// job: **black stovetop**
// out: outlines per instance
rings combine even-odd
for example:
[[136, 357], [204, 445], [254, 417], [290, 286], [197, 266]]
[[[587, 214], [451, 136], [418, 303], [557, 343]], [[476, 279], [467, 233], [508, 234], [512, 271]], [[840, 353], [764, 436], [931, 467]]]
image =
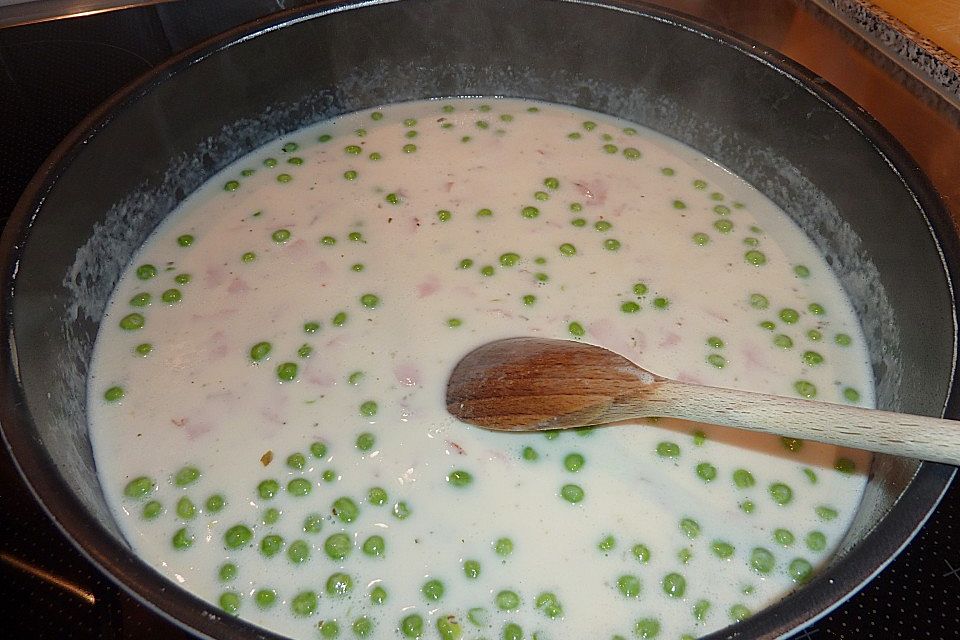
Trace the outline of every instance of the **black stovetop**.
[[[120, 87], [175, 53], [222, 29], [276, 9], [305, 3], [262, 0], [193, 0], [0, 30], [0, 226], [4, 223], [26, 184], [55, 146], [83, 116]], [[5, 638], [175, 639], [191, 637], [127, 596], [74, 549], [36, 503], [3, 448], [0, 453], [0, 628]], [[960, 488], [955, 484], [919, 535], [892, 564], [847, 603], [810, 628], [794, 636], [794, 640], [871, 639], [914, 640], [960, 638]]]

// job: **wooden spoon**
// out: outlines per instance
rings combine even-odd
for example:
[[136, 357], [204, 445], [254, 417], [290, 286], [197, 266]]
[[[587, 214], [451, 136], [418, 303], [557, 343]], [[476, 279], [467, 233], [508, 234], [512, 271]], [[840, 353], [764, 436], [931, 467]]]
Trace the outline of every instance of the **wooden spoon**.
[[672, 417], [833, 444], [872, 451], [960, 465], [960, 422], [686, 383], [658, 376], [609, 350], [580, 342], [535, 338], [514, 338], [491, 342], [467, 354], [456, 366], [448, 382], [446, 399], [448, 411], [462, 421], [493, 430], [512, 431], [564, 429], [653, 416]]

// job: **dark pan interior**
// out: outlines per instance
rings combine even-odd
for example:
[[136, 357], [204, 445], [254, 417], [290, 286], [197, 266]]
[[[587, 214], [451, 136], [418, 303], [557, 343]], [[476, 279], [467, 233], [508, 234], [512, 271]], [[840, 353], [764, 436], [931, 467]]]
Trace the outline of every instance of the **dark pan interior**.
[[[950, 273], [957, 274], [957, 240], [939, 199], [897, 143], [864, 114], [808, 72], [770, 51], [646, 6], [542, 0], [407, 0], [354, 6], [335, 5], [263, 21], [169, 63], [104, 106], [71, 135], [31, 185], [6, 229], [2, 248], [5, 348], [1, 374], [3, 433], [21, 469], [50, 514], [91, 558], [138, 596], [202, 635], [272, 637], [180, 591], [133, 557], [109, 513], [97, 481], [86, 428], [85, 376], [100, 317], [112, 289], [134, 250], [173, 208], [216, 171], [267, 141], [329, 116], [390, 102], [441, 96], [517, 96], [564, 103], [620, 116], [684, 141], [742, 176], [790, 214], [827, 257], [854, 303], [868, 338], [880, 407], [941, 416], [953, 389], [957, 341]], [[823, 614], [877, 572], [906, 543], [933, 508], [953, 474], [951, 468], [882, 456], [876, 459], [862, 507], [831, 568], [796, 595], [741, 624], [709, 637], [776, 637]]]

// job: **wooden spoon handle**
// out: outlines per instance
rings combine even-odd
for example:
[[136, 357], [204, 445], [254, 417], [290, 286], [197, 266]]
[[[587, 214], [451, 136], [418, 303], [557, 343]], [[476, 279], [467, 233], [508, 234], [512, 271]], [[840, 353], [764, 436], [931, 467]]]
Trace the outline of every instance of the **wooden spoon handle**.
[[623, 404], [623, 415], [660, 415], [735, 427], [753, 431], [811, 440], [881, 453], [911, 457], [960, 466], [960, 422], [765, 394], [718, 388], [661, 379], [654, 383], [655, 391], [648, 386], [641, 387], [636, 395], [620, 398], [616, 404]]

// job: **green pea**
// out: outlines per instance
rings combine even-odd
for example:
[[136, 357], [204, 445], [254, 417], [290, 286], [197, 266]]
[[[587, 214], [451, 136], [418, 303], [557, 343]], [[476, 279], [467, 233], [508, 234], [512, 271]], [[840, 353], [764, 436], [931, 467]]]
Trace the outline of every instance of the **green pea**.
[[631, 147], [627, 147], [623, 149], [623, 153], [624, 157], [630, 160], [636, 160], [641, 157], [641, 153], [638, 149]]
[[356, 448], [361, 451], [366, 452], [372, 449], [375, 444], [375, 436], [369, 432], [363, 432], [357, 436], [355, 443]]
[[318, 600], [316, 593], [308, 590], [300, 592], [294, 596], [291, 602], [291, 610], [294, 616], [301, 617], [311, 616], [317, 608]]
[[151, 353], [153, 349], [152, 345], [148, 343], [143, 343], [137, 345], [134, 350], [138, 355], [145, 357]]
[[818, 552], [822, 551], [826, 548], [827, 542], [826, 536], [821, 531], [813, 531], [808, 533], [805, 539], [806, 546], [812, 551]]
[[263, 556], [270, 558], [274, 556], [281, 551], [284, 545], [284, 539], [280, 536], [275, 534], [271, 534], [263, 537], [260, 544], [260, 551]]
[[251, 360], [258, 362], [266, 358], [269, 354], [271, 352], [272, 346], [269, 342], [259, 342], [252, 346], [249, 353]]
[[383, 506], [388, 500], [388, 495], [386, 491], [379, 487], [374, 487], [368, 490], [368, 502], [375, 506]]
[[691, 518], [682, 518], [679, 523], [679, 528], [688, 538], [693, 539], [697, 538], [700, 534], [701, 529], [699, 523], [695, 520]]
[[453, 615], [439, 615], [435, 623], [439, 636], [441, 640], [461, 640], [462, 636], [462, 628]]
[[793, 340], [788, 336], [783, 334], [779, 334], [773, 337], [773, 344], [778, 347], [784, 349], [789, 349], [793, 347]]
[[524, 206], [521, 210], [521, 216], [528, 219], [533, 219], [539, 216], [540, 212], [538, 208], [533, 206]]
[[855, 403], [859, 402], [860, 398], [860, 393], [856, 389], [849, 387], [844, 388], [842, 393], [845, 400], [851, 403]]
[[819, 518], [825, 521], [829, 521], [834, 519], [838, 516], [838, 512], [834, 509], [830, 507], [821, 505], [815, 508], [815, 512]]
[[177, 238], [177, 244], [182, 247], [188, 247], [192, 245], [195, 239], [192, 235], [188, 234], [184, 234]]
[[241, 596], [234, 592], [228, 591], [221, 594], [218, 602], [221, 609], [227, 613], [232, 615], [236, 615], [241, 605]]
[[641, 639], [652, 639], [658, 637], [661, 629], [659, 620], [652, 618], [644, 618], [636, 621], [634, 628], [634, 635]]
[[275, 590], [271, 589], [259, 589], [254, 594], [254, 599], [257, 606], [262, 609], [268, 609], [272, 607], [276, 604], [277, 594]]
[[817, 392], [815, 385], [808, 381], [804, 380], [799, 380], [794, 383], [794, 388], [798, 395], [804, 398], [810, 399], [815, 397]]
[[481, 573], [481, 565], [477, 560], [469, 559], [463, 562], [463, 571], [465, 576], [469, 579], [478, 579]]
[[347, 377], [347, 381], [349, 385], [357, 386], [363, 379], [365, 375], [362, 371], [354, 371]]
[[399, 629], [402, 635], [407, 638], [422, 638], [424, 625], [423, 618], [417, 614], [411, 614], [404, 617], [401, 621]]
[[183, 295], [179, 289], [168, 289], [160, 294], [160, 299], [169, 304], [175, 304], [179, 302], [183, 299]]
[[190, 485], [199, 479], [201, 474], [200, 470], [193, 466], [187, 466], [183, 467], [176, 472], [173, 479], [176, 486], [183, 487]]
[[722, 369], [726, 367], [727, 361], [725, 357], [719, 354], [709, 354], [706, 358], [706, 362], [717, 369]]
[[679, 599], [683, 597], [686, 587], [686, 580], [680, 573], [669, 573], [663, 577], [661, 584], [663, 592], [670, 597]]
[[840, 472], [848, 475], [853, 473], [857, 470], [857, 466], [855, 462], [849, 458], [837, 458], [837, 461], [833, 463], [833, 468]]
[[151, 301], [152, 297], [149, 293], [145, 292], [141, 292], [132, 297], [129, 302], [130, 306], [140, 307], [144, 307], [149, 305]]
[[621, 304], [620, 309], [623, 313], [634, 313], [638, 312], [641, 308], [639, 304], [633, 301], [628, 301]]
[[504, 267], [513, 267], [519, 262], [521, 257], [517, 254], [512, 252], [508, 252], [501, 255], [499, 259], [500, 264]]
[[803, 472], [811, 484], [816, 484], [818, 481], [817, 477], [815, 473], [812, 469], [808, 468], [803, 468]]
[[333, 534], [326, 539], [324, 543], [324, 551], [332, 560], [342, 560], [346, 558], [352, 550], [352, 546], [350, 538], [347, 534], [339, 532]]
[[271, 234], [271, 237], [274, 242], [280, 244], [287, 242], [291, 236], [291, 232], [286, 229], [278, 229]]
[[604, 249], [611, 251], [618, 251], [621, 247], [621, 243], [616, 239], [611, 238], [604, 240], [603, 245]]
[[318, 624], [318, 627], [321, 637], [327, 639], [333, 639], [339, 637], [340, 633], [340, 625], [334, 620], [326, 620]]
[[581, 337], [585, 335], [586, 331], [581, 323], [575, 321], [568, 324], [568, 330], [570, 334], [576, 337]]
[[729, 614], [730, 618], [736, 622], [740, 622], [749, 617], [751, 614], [750, 610], [742, 604], [736, 604], [730, 607]]
[[372, 535], [363, 542], [361, 549], [366, 555], [374, 557], [384, 557], [385, 553], [385, 542], [384, 538], [378, 535]]
[[372, 417], [377, 415], [378, 410], [378, 406], [376, 402], [371, 400], [369, 400], [362, 403], [359, 408], [359, 412], [361, 416], [368, 417]]
[[238, 524], [229, 528], [224, 535], [224, 541], [226, 546], [231, 549], [237, 549], [246, 546], [251, 542], [253, 535], [252, 529], [243, 524]]
[[627, 574], [619, 577], [617, 581], [617, 588], [624, 597], [635, 598], [639, 596], [641, 589], [641, 583], [638, 577]]
[[324, 443], [320, 442], [313, 442], [310, 446], [310, 451], [312, 456], [319, 459], [324, 457], [327, 452], [327, 447]]
[[277, 166], [278, 162], [276, 159], [271, 157], [272, 158], [266, 158], [263, 162], [264, 166], [269, 167], [267, 168], [272, 168]]
[[486, 265], [480, 269], [481, 275], [488, 277], [494, 275], [495, 271], [492, 265]]
[[151, 264], [144, 264], [139, 266], [136, 270], [136, 275], [138, 279], [143, 280], [149, 280], [157, 275], [157, 270], [155, 266]]
[[142, 510], [142, 517], [147, 520], [151, 520], [159, 516], [163, 510], [162, 504], [158, 501], [154, 500], [149, 500], [144, 506]]
[[751, 487], [755, 485], [755, 480], [753, 475], [748, 471], [744, 469], [736, 469], [733, 474], [733, 480], [736, 486], [742, 489]]
[[370, 591], [369, 596], [371, 604], [378, 606], [387, 603], [388, 596], [387, 591], [380, 585], [373, 587]]
[[145, 319], [143, 315], [139, 313], [132, 313], [123, 317], [119, 322], [120, 328], [129, 331], [139, 330], [145, 325]]
[[531, 294], [527, 294], [521, 297], [521, 301], [522, 299], [523, 304], [528, 306], [533, 305], [536, 301], [536, 296]]
[[290, 495], [297, 497], [302, 497], [308, 495], [312, 489], [312, 483], [308, 480], [304, 478], [295, 478], [290, 480], [287, 486], [287, 490]]
[[[719, 232], [725, 234], [729, 233], [733, 230], [734, 226], [730, 220], [726, 219], [718, 219], [713, 224], [714, 228]], [[715, 211], [716, 209], [719, 207], [715, 207]]]
[[795, 540], [794, 534], [789, 530], [782, 528], [776, 528], [773, 533], [773, 538], [776, 543], [782, 546], [787, 547], [793, 545]]
[[652, 302], [653, 306], [658, 309], [663, 310], [667, 309], [670, 303], [668, 299], [664, 297], [656, 297]]
[[300, 564], [308, 560], [310, 555], [310, 547], [304, 540], [296, 540], [288, 547], [287, 554], [290, 561], [296, 564]]
[[518, 609], [520, 605], [520, 597], [516, 592], [508, 590], [502, 590], [495, 595], [495, 603], [498, 609], [504, 611], [514, 611]]
[[572, 220], [571, 221], [571, 225], [577, 227], [582, 227], [586, 226], [587, 222], [586, 219], [582, 218], [576, 218]]
[[411, 513], [411, 510], [407, 503], [403, 501], [398, 501], [400, 502], [395, 503], [392, 510], [393, 515], [398, 519], [401, 520], [408, 518]]
[[254, 261], [256, 258], [256, 253], [248, 251], [241, 255], [241, 261], [247, 263]]
[[575, 473], [581, 469], [585, 463], [585, 459], [583, 455], [578, 453], [570, 453], [563, 459], [563, 464], [567, 471]]
[[651, 554], [649, 549], [646, 545], [637, 543], [633, 546], [631, 550], [632, 553], [635, 558], [638, 561], [644, 564], [649, 562]]
[[567, 501], [574, 504], [581, 502], [585, 496], [584, 490], [579, 485], [573, 484], [564, 484], [560, 490], [560, 496]]
[[849, 335], [842, 333], [837, 333], [834, 338], [834, 342], [839, 346], [848, 346], [852, 343], [852, 339]]
[[693, 607], [693, 614], [695, 619], [699, 622], [703, 622], [706, 618], [710, 608], [710, 602], [706, 600], [698, 600]]
[[183, 520], [194, 519], [197, 510], [195, 505], [187, 496], [183, 496], [177, 501], [175, 510], [179, 518]]
[[473, 477], [469, 472], [462, 470], [456, 470], [447, 475], [446, 479], [449, 484], [455, 487], [461, 488], [470, 485], [473, 481]]
[[813, 568], [810, 562], [802, 558], [795, 558], [788, 564], [788, 574], [790, 575], [791, 579], [798, 583], [804, 583], [808, 581], [812, 575], [813, 571]]
[[673, 209], [674, 208], [680, 210], [686, 209], [687, 207], [686, 203], [681, 200], [677, 199], [672, 202]]
[[787, 485], [783, 483], [775, 483], [770, 485], [769, 490], [772, 499], [779, 505], [786, 505], [792, 500], [793, 494], [792, 489]]
[[730, 544], [724, 541], [716, 540], [711, 543], [711, 550], [719, 559], [728, 559], [734, 554], [735, 548]]
[[823, 336], [819, 330], [815, 329], [809, 329], [806, 334], [809, 340], [816, 342], [821, 340]]
[[784, 322], [788, 324], [792, 324], [796, 323], [799, 319], [799, 314], [796, 310], [789, 308], [785, 308], [780, 311], [778, 315], [780, 319]]
[[754, 266], [763, 266], [766, 262], [766, 258], [765, 254], [760, 251], [756, 250], [750, 250], [745, 253], [744, 256], [745, 261]]
[[268, 479], [260, 482], [257, 486], [257, 492], [260, 498], [264, 500], [272, 499], [280, 491], [280, 485], [275, 479]]
[[219, 567], [218, 572], [218, 579], [222, 582], [229, 582], [236, 578], [238, 572], [238, 568], [234, 563], [226, 562]]
[[758, 293], [754, 293], [749, 296], [749, 302], [750, 306], [756, 309], [767, 309], [769, 306], [769, 301], [767, 297]]
[[328, 246], [332, 246], [336, 244], [336, 240], [333, 236], [325, 235], [320, 240], [320, 244]]
[[353, 155], [357, 155], [362, 152], [362, 148], [357, 145], [349, 145], [344, 148], [344, 151], [348, 154]]
[[768, 574], [775, 568], [775, 556], [768, 550], [760, 547], [756, 547], [751, 551], [749, 563], [752, 568], [759, 573], [764, 574]]
[[273, 507], [270, 507], [265, 510], [262, 520], [264, 524], [273, 524], [280, 520], [281, 513], [279, 510]]
[[424, 583], [421, 588], [421, 592], [428, 601], [438, 601], [443, 597], [445, 589], [443, 583], [439, 580], [433, 579]]
[[404, 145], [403, 144], [402, 150], [403, 152], [408, 154], [413, 153], [417, 151], [417, 147], [415, 144], [409, 143]]
[[334, 501], [332, 508], [333, 513], [340, 521], [348, 524], [354, 522], [359, 516], [359, 508], [355, 502], [349, 497], [341, 497]]
[[824, 359], [822, 355], [817, 352], [813, 351], [805, 351], [802, 356], [802, 359], [805, 364], [809, 366], [816, 366], [823, 363]]
[[597, 548], [602, 552], [606, 553], [612, 550], [616, 547], [616, 539], [611, 535], [607, 535], [598, 543]]
[[140, 476], [128, 482], [124, 489], [124, 495], [130, 498], [137, 499], [141, 499], [147, 496], [155, 490], [156, 486], [153, 480], [146, 476]]
[[656, 448], [657, 455], [661, 457], [676, 458], [680, 456], [680, 448], [678, 444], [671, 442], [659, 442]]
[[564, 243], [559, 246], [559, 250], [562, 255], [567, 256], [574, 256], [577, 252], [575, 246], [569, 243]]
[[700, 246], [703, 246], [709, 243], [710, 238], [706, 233], [699, 232], [692, 235], [691, 238], [694, 243]]
[[742, 511], [748, 514], [752, 514], [755, 509], [755, 503], [750, 500], [746, 500], [739, 505]]
[[341, 572], [337, 572], [328, 577], [325, 588], [328, 595], [336, 597], [343, 597], [349, 594], [353, 587], [353, 580], [349, 575]]

